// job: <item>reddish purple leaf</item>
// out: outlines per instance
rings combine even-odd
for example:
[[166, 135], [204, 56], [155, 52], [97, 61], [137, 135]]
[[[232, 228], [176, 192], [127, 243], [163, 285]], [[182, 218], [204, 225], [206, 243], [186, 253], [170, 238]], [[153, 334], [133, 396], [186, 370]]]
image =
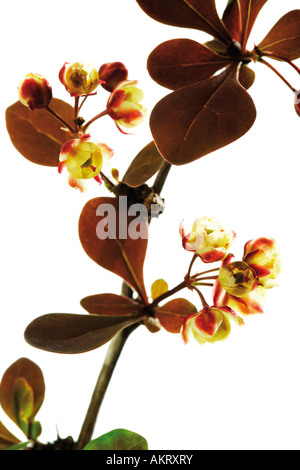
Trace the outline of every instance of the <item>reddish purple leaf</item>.
[[[147, 298], [143, 278], [143, 267], [147, 246], [147, 237], [148, 231], [147, 220], [138, 216], [139, 220], [137, 221], [135, 216], [127, 214], [131, 207], [127, 207], [126, 197], [120, 199], [120, 203], [118, 198], [103, 197], [91, 200], [85, 206], [82, 211], [79, 222], [79, 232], [80, 240], [85, 251], [89, 257], [102, 267], [122, 277], [139, 295], [147, 303]], [[133, 238], [130, 232], [134, 230], [138, 221], [137, 230], [141, 232], [145, 238]], [[108, 238], [101, 239], [104, 234]]]
[[255, 72], [250, 68], [246, 65], [242, 65], [239, 72], [239, 81], [242, 86], [247, 90], [252, 86], [255, 80]]
[[125, 328], [134, 324], [143, 319], [143, 316], [139, 316], [126, 317], [90, 315], [62, 314], [48, 314], [37, 318], [33, 322], [29, 324], [25, 331], [25, 340], [32, 346], [47, 351], [68, 354], [74, 354], [86, 352], [99, 348], [113, 338], [117, 333]]
[[99, 294], [90, 296], [89, 296], [81, 300], [81, 305], [88, 313], [98, 315], [113, 316], [132, 315], [136, 313], [140, 313], [142, 305], [127, 297], [114, 294]]
[[217, 38], [226, 43], [230, 43], [231, 39], [227, 31], [217, 13], [215, 4], [215, 0], [137, 0], [137, 2], [144, 11], [152, 18], [162, 23], [175, 26], [198, 29], [207, 33]]
[[240, 42], [243, 51], [245, 50], [247, 43], [249, 37], [252, 30], [254, 24], [260, 11], [267, 1], [268, 0], [231, 0], [228, 4], [223, 16], [223, 21], [231, 35], [233, 40]]
[[[70, 139], [70, 134], [66, 131], [62, 129], [62, 124], [55, 119], [50, 113], [43, 109], [34, 111], [31, 111], [19, 101], [6, 109], [6, 124], [9, 136], [16, 149], [28, 160], [36, 164], [53, 167], [57, 167], [59, 163], [59, 156], [61, 147], [66, 141]], [[51, 108], [61, 115], [66, 122], [72, 123], [74, 111], [70, 105], [61, 100], [53, 98], [51, 102]]]
[[18, 418], [15, 407], [14, 398], [15, 384], [21, 379], [25, 380], [28, 385], [32, 390], [34, 399], [31, 416], [32, 420], [39, 410], [44, 400], [45, 390], [45, 386], [43, 374], [40, 368], [32, 361], [26, 358], [21, 358], [14, 363], [7, 369], [2, 378], [0, 386], [0, 402], [3, 409], [10, 418], [19, 426]]
[[230, 59], [219, 55], [203, 45], [195, 41], [187, 39], [175, 39], [160, 44], [150, 55], [148, 59], [148, 70], [151, 77], [160, 85], [173, 90], [201, 81], [210, 77], [217, 71], [228, 65]]
[[263, 40], [258, 46], [261, 52], [280, 57], [290, 60], [297, 60], [300, 56], [300, 10], [295, 10], [288, 13], [279, 20]]
[[143, 184], [147, 181], [159, 170], [162, 165], [164, 161], [162, 157], [158, 151], [156, 146], [154, 142], [150, 142], [146, 147], [141, 150], [131, 163], [126, 172], [121, 182], [131, 187], [135, 187], [139, 186]]
[[252, 126], [256, 118], [256, 110], [252, 99], [238, 80], [239, 66], [231, 66], [222, 73], [209, 79], [173, 92], [164, 98], [154, 107], [150, 119], [150, 125], [155, 142], [162, 156], [170, 163], [176, 165], [186, 164], [223, 147], [236, 140], [246, 133]]
[[179, 333], [186, 317], [192, 314], [197, 312], [197, 308], [190, 302], [183, 298], [179, 298], [170, 301], [163, 306], [156, 309], [155, 316], [159, 319], [160, 323], [168, 332], [173, 333]]
[[1, 421], [0, 422], [0, 450], [3, 450], [7, 448], [22, 442], [17, 438], [5, 427]]

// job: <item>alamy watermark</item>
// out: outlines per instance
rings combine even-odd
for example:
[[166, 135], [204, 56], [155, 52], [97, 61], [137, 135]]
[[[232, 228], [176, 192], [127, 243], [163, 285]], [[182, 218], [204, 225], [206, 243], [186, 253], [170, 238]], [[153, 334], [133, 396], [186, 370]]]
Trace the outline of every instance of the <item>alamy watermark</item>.
[[101, 217], [97, 225], [96, 230], [97, 237], [102, 240], [111, 239], [125, 240], [129, 238], [133, 240], [140, 239], [148, 239], [148, 222], [149, 218], [157, 217], [159, 213], [162, 213], [162, 207], [158, 204], [150, 204], [150, 211], [145, 204], [137, 203], [129, 205], [127, 196], [120, 196], [118, 209], [112, 204], [106, 203], [99, 205], [96, 211], [97, 216]]

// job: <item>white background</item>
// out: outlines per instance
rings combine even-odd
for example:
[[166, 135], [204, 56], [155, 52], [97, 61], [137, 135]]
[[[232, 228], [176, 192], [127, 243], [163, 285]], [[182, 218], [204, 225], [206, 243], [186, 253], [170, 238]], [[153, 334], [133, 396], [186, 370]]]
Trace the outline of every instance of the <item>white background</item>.
[[[132, 335], [121, 356], [100, 413], [94, 437], [119, 427], [138, 432], [148, 439], [149, 449], [299, 449], [300, 388], [299, 377], [299, 229], [299, 120], [293, 108], [293, 94], [271, 71], [259, 64], [254, 66], [258, 78], [250, 91], [259, 114], [253, 128], [237, 142], [189, 165], [172, 169], [163, 194], [166, 201], [166, 213], [151, 225], [149, 247], [145, 265], [145, 280], [148, 291], [154, 279], [164, 277], [171, 288], [182, 281], [191, 256], [182, 249], [178, 233], [178, 224], [182, 218], [192, 221], [203, 215], [213, 216], [236, 231], [238, 236], [233, 247], [237, 260], [241, 257], [245, 241], [258, 236], [275, 237], [280, 245], [283, 264], [280, 285], [268, 293], [264, 316], [247, 318], [245, 329], [234, 327], [230, 338], [224, 343], [201, 347], [196, 341], [184, 346], [179, 335], [171, 335], [164, 331], [153, 335], [142, 327]], [[120, 292], [121, 280], [108, 271], [104, 271], [85, 255], [78, 238], [77, 227], [79, 215], [86, 201], [100, 195], [108, 195], [105, 188], [91, 182], [88, 192], [82, 194], [68, 187], [65, 177], [53, 169], [32, 164], [19, 155], [9, 140], [5, 126], [5, 109], [17, 100], [17, 86], [27, 72], [42, 73], [52, 85], [54, 96], [72, 103], [58, 79], [58, 71], [65, 62], [79, 61], [99, 65], [112, 61], [123, 61], [129, 70], [129, 79], [138, 79], [145, 92], [149, 114], [154, 104], [168, 92], [150, 79], [146, 69], [146, 58], [156, 45], [171, 38], [188, 37], [204, 42], [210, 37], [198, 31], [170, 27], [157, 23], [145, 15], [134, 0], [89, 1], [86, 5], [76, 0], [54, 1], [48, 5], [36, 0], [6, 2], [1, 8], [2, 49], [1, 98], [1, 291], [0, 375], [20, 357], [28, 357], [42, 368], [46, 384], [45, 401], [37, 417], [43, 425], [42, 442], [56, 440], [56, 427], [60, 436], [78, 436], [107, 347], [88, 353], [72, 356], [53, 354], [32, 348], [23, 339], [24, 328], [37, 316], [53, 312], [85, 313], [79, 304], [81, 298], [95, 293]], [[116, 149], [113, 164], [123, 174], [134, 156], [152, 140], [147, 121], [130, 136], [121, 135], [108, 116], [95, 124], [93, 136]], [[299, 7], [299, 0], [283, 2], [269, 0], [259, 17], [249, 44], [250, 48], [261, 40], [277, 20], [288, 11]], [[87, 118], [104, 109], [108, 94], [100, 91], [84, 108]], [[284, 64], [276, 64], [296, 88], [300, 88], [298, 73]], [[0, 420], [22, 440], [23, 436], [1, 409]], [[198, 298], [187, 294], [187, 298], [199, 305]], [[216, 2], [222, 11], [226, 0]], [[209, 289], [204, 292], [209, 302], [211, 294]]]

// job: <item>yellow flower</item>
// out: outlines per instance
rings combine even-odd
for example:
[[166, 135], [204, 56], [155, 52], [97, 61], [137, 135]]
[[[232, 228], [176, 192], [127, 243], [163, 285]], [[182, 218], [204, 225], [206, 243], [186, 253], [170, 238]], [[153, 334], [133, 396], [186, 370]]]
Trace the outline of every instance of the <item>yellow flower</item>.
[[60, 163], [59, 168], [60, 173], [65, 166], [70, 174], [69, 182], [72, 187], [76, 187], [82, 190], [82, 182], [79, 180], [84, 180], [93, 178], [100, 183], [101, 183], [100, 173], [105, 159], [108, 160], [113, 156], [113, 150], [109, 148], [106, 144], [99, 143], [91, 140], [88, 134], [80, 138], [74, 139], [67, 142], [62, 146], [59, 158]]
[[257, 285], [257, 278], [255, 273], [251, 267], [245, 262], [238, 261], [222, 266], [220, 269], [218, 279], [221, 285], [226, 292], [237, 297], [244, 297], [250, 293]]
[[186, 234], [183, 228], [183, 224], [180, 225], [180, 230], [183, 246], [186, 250], [196, 253], [201, 258], [203, 262], [208, 263], [219, 261], [222, 261], [226, 256], [229, 248], [235, 236], [234, 232], [225, 228], [222, 226], [212, 218], [204, 217], [196, 220], [193, 225], [191, 233]]
[[204, 307], [199, 313], [193, 314], [187, 317], [181, 330], [181, 334], [184, 341], [186, 344], [188, 342], [191, 336], [200, 344], [213, 343], [226, 340], [231, 332], [231, 327], [230, 318], [235, 320], [239, 325], [243, 325], [243, 321], [228, 307]]
[[99, 84], [99, 75], [97, 70], [93, 66], [89, 65], [85, 65], [77, 62], [70, 64], [66, 62], [59, 72], [59, 78], [61, 82], [65, 87], [68, 92], [73, 96], [85, 96], [90, 94], [95, 91]]
[[244, 248], [244, 252], [243, 261], [245, 262], [254, 270], [258, 277], [260, 285], [267, 289], [274, 287], [276, 285], [275, 280], [281, 271], [281, 261], [279, 255], [279, 250], [275, 240], [261, 237], [247, 242]]
[[115, 87], [110, 96], [107, 105], [107, 113], [115, 122], [120, 131], [124, 132], [121, 127], [130, 128], [137, 126], [145, 119], [146, 113], [146, 109], [143, 105], [139, 104], [144, 97], [143, 91], [136, 86], [138, 82], [126, 80], [121, 82]]
[[18, 89], [18, 93], [20, 102], [24, 105], [28, 107], [31, 111], [44, 108], [48, 106], [52, 98], [52, 89], [47, 80], [42, 76], [38, 74], [29, 73], [21, 83]]

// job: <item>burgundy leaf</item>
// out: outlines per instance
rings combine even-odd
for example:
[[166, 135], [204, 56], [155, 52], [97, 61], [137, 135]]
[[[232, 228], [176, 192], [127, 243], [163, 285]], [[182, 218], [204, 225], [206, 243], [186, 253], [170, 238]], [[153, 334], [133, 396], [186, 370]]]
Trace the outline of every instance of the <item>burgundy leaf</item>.
[[64, 314], [48, 314], [37, 318], [26, 327], [25, 334], [25, 340], [32, 346], [47, 351], [68, 354], [76, 354], [90, 351], [100, 347], [106, 343], [121, 330], [136, 323], [144, 317], [139, 316], [126, 317], [90, 315]]
[[228, 4], [223, 16], [223, 21], [231, 35], [233, 40], [240, 42], [243, 51], [245, 50], [247, 43], [249, 37], [252, 30], [254, 24], [260, 11], [267, 1], [268, 0], [231, 0]]
[[158, 151], [156, 146], [153, 141], [141, 150], [131, 163], [124, 176], [122, 182], [131, 187], [135, 187], [139, 186], [143, 184], [147, 181], [159, 170], [162, 165], [164, 160]]
[[137, 2], [144, 11], [152, 18], [162, 23], [174, 26], [198, 29], [207, 33], [217, 38], [226, 43], [230, 43], [231, 39], [227, 31], [217, 13], [215, 4], [215, 0], [137, 0]]
[[155, 314], [158, 319], [160, 323], [168, 332], [173, 333], [179, 333], [186, 317], [192, 314], [197, 312], [197, 308], [190, 302], [183, 298], [179, 298], [170, 301], [163, 306], [156, 309]]
[[148, 59], [148, 70], [151, 77], [160, 85], [173, 90], [201, 81], [210, 77], [217, 71], [228, 65], [230, 59], [219, 55], [203, 45], [195, 41], [187, 39], [175, 39], [160, 44], [150, 55]]
[[231, 66], [222, 73], [207, 80], [185, 87], [170, 94], [157, 103], [152, 112], [150, 119], [150, 125], [155, 142], [162, 156], [170, 163], [176, 165], [186, 164], [225, 146], [241, 137], [250, 129], [256, 118], [256, 110], [252, 99], [238, 80], [239, 66]]
[[[128, 211], [131, 207], [127, 207], [126, 197], [122, 198], [122, 203], [119, 204], [119, 199], [106, 197], [92, 199], [86, 204], [82, 211], [79, 222], [79, 232], [80, 240], [85, 251], [89, 257], [102, 267], [120, 276], [147, 302], [147, 296], [145, 290], [143, 276], [143, 267], [147, 246], [147, 235], [148, 231], [147, 222], [144, 218], [140, 219], [138, 230], [140, 230], [145, 238], [138, 238], [134, 239], [130, 234], [131, 224], [135, 224], [135, 216], [128, 215]], [[108, 237], [103, 239], [99, 234], [99, 226], [101, 230], [107, 232]]]
[[255, 80], [255, 72], [250, 68], [246, 65], [242, 65], [239, 72], [239, 81], [242, 86], [247, 90], [252, 86]]
[[261, 52], [277, 56], [290, 60], [297, 60], [300, 56], [300, 10], [295, 10], [288, 13], [279, 20], [263, 40], [258, 46]]
[[131, 316], [135, 313], [139, 313], [142, 308], [140, 304], [131, 299], [127, 297], [114, 294], [99, 294], [86, 297], [81, 300], [81, 305], [88, 313], [97, 315], [114, 316], [131, 315]]
[[[61, 147], [66, 141], [70, 139], [70, 133], [62, 129], [62, 124], [52, 115], [44, 109], [31, 111], [19, 101], [6, 109], [6, 124], [9, 136], [16, 149], [28, 160], [36, 164], [52, 167], [58, 167]], [[61, 100], [53, 98], [51, 102], [51, 108], [63, 117], [65, 121], [72, 123], [74, 111], [70, 105]]]

